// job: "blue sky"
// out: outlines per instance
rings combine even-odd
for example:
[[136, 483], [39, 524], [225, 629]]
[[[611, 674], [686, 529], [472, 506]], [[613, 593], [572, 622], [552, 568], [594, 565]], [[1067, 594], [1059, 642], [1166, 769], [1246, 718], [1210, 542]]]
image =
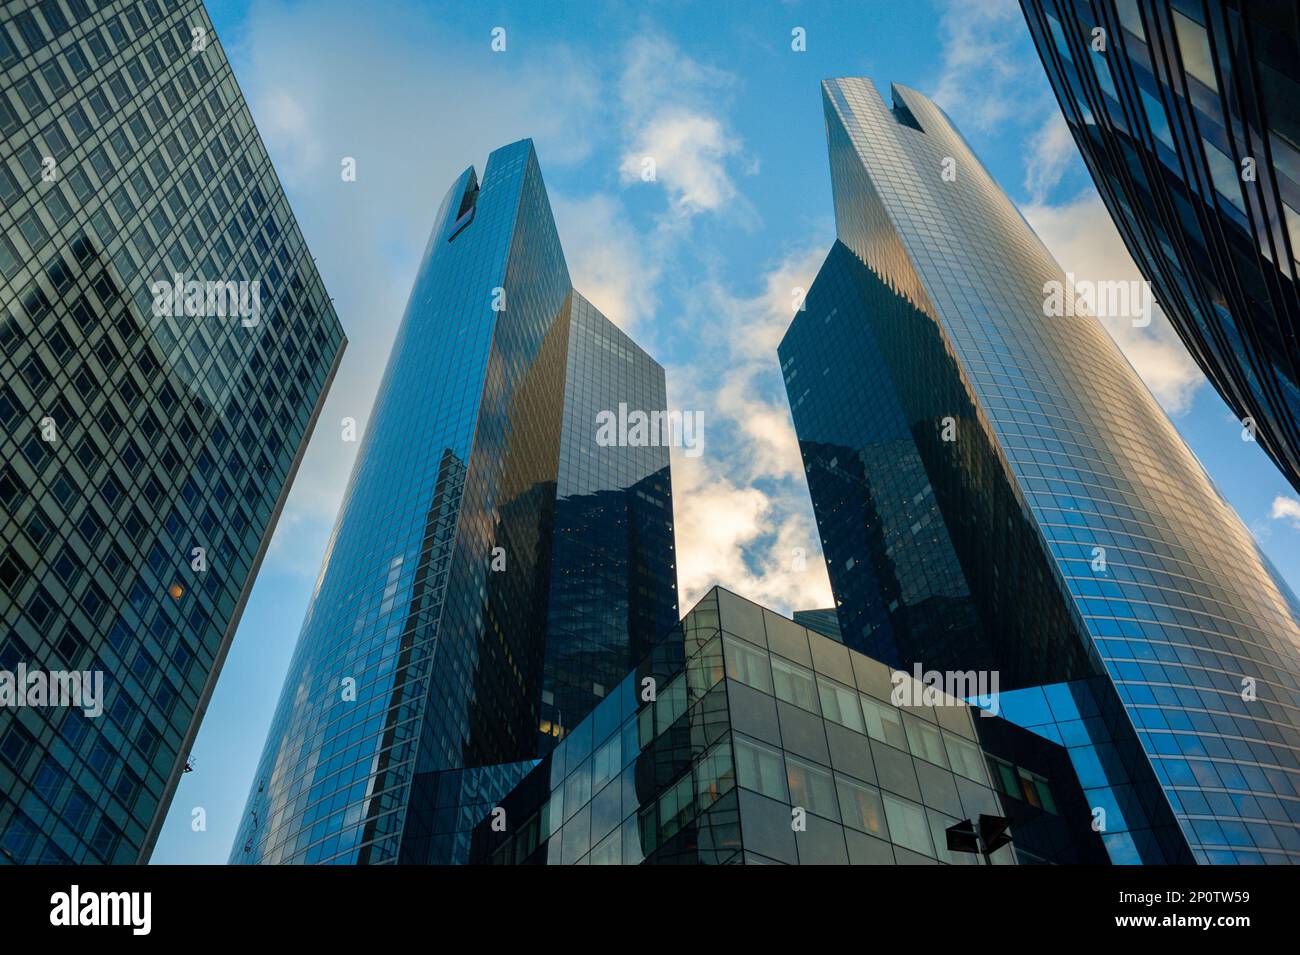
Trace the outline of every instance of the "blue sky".
[[[447, 3], [209, 0], [208, 9], [350, 339], [349, 348], [253, 592], [193, 752], [197, 769], [183, 778], [153, 858], [158, 863], [225, 862], [357, 446], [341, 440], [340, 419], [351, 416], [364, 425], [439, 197], [465, 165], [482, 168], [490, 149], [525, 136], [534, 138], [575, 286], [667, 367], [670, 406], [704, 412], [704, 455], [673, 460], [682, 609], [716, 581], [781, 610], [827, 605], [830, 598], [775, 354], [798, 287], [807, 287], [834, 239], [818, 80], [857, 74], [914, 87], [937, 99], [1066, 269], [1085, 279], [1137, 277], [1061, 121], [1016, 3], [775, 2], [771, 3]], [[1300, 502], [1206, 383], [1160, 316], [1145, 330], [1119, 324], [1110, 331], [1294, 590], [1300, 580]], [[640, 159], [655, 156], [657, 181], [642, 182]], [[357, 160], [356, 182], [339, 177], [344, 156]], [[505, 28], [506, 51], [491, 50], [493, 27]], [[806, 51], [790, 48], [795, 27], [806, 31]], [[194, 808], [205, 810], [206, 831], [192, 831]]]

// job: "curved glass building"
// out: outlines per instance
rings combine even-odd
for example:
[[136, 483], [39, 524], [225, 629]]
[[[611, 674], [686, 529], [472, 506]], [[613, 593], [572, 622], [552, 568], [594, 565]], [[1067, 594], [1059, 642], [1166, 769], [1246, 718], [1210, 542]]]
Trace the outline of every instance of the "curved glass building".
[[668, 446], [597, 446], [598, 411], [664, 409], [664, 370], [572, 289], [532, 143], [525, 139], [492, 152], [481, 183], [471, 167], [451, 186], [438, 211], [290, 666], [231, 861], [364, 863], [452, 861], [469, 851], [470, 803], [492, 802], [613, 688], [657, 634], [677, 621]]
[[[1129, 251], [1200, 368], [1295, 488], [1300, 488], [1300, 108], [1300, 13], [1294, 4], [1116, 0], [1021, 0], [1030, 30], [1071, 132]], [[1094, 36], [1099, 29], [1104, 39], [1100, 50]]]
[[1063, 272], [942, 111], [920, 93], [895, 85], [887, 103], [867, 79], [834, 79], [822, 84], [838, 239], [778, 350], [846, 645], [897, 667], [998, 673], [1007, 716], [1066, 744], [1115, 862], [1294, 862], [1300, 856], [1300, 608], [1101, 324], [1083, 310], [1049, 316], [1048, 295], [1068, 285]]

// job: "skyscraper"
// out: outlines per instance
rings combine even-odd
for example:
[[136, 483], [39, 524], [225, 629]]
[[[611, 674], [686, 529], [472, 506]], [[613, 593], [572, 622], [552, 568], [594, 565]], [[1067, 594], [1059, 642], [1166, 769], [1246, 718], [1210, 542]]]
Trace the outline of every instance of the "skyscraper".
[[1125, 243], [1193, 357], [1230, 407], [1298, 491], [1300, 484], [1300, 125], [1294, 105], [1300, 101], [1300, 13], [1293, 4], [1139, 2], [1135, 0], [1021, 0], [1029, 28], [1068, 125]]
[[0, 522], [0, 676], [85, 672], [90, 686], [102, 678], [103, 696], [93, 707], [22, 704], [0, 689], [0, 861], [132, 863], [148, 859], [303, 451], [345, 346], [345, 337], [202, 4], [146, 2], [92, 11], [89, 2], [8, 4], [0, 24]]
[[838, 613], [835, 607], [794, 611], [792, 615], [795, 622], [810, 629], [836, 640], [842, 642], [842, 636], [839, 628]]
[[1044, 297], [1068, 284], [1065, 275], [939, 108], [917, 92], [895, 85], [888, 104], [866, 79], [835, 79], [822, 83], [838, 238], [778, 350], [846, 645], [896, 666], [997, 671], [1011, 708], [1038, 694], [1021, 719], [1067, 744], [1093, 808], [1105, 811], [1105, 845], [1113, 861], [1179, 861], [1188, 851], [1201, 863], [1300, 860], [1300, 609], [1102, 326], [1084, 311], [1051, 316]]
[[612, 688], [661, 626], [677, 619], [668, 447], [597, 445], [597, 414], [626, 405], [646, 412], [664, 408], [664, 371], [572, 288], [532, 143], [525, 139], [492, 152], [481, 183], [470, 167], [452, 184], [437, 214], [298, 642], [231, 858], [232, 862], [424, 862], [463, 859], [474, 822], [460, 807], [497, 798]]

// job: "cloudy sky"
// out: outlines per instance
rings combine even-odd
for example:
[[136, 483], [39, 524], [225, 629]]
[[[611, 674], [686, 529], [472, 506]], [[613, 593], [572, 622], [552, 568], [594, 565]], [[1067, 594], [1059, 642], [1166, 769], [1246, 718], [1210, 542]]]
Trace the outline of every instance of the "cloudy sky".
[[[153, 859], [157, 862], [225, 862], [357, 446], [340, 440], [343, 417], [365, 423], [438, 201], [453, 177], [498, 146], [526, 136], [534, 139], [575, 286], [667, 367], [670, 406], [704, 412], [706, 443], [701, 457], [674, 457], [673, 474], [682, 609], [716, 582], [781, 610], [828, 605], [831, 600], [774, 349], [792, 316], [793, 289], [809, 286], [834, 237], [818, 80], [857, 74], [915, 87], [938, 100], [1066, 269], [1083, 278], [1126, 279], [1138, 275], [1078, 159], [1014, 2], [646, 3], [418, 3], [395, 0], [208, 0], [210, 13], [350, 340], [348, 351], [267, 556], [194, 750], [196, 770], [184, 777]], [[1239, 428], [1160, 316], [1145, 330], [1121, 322], [1109, 330], [1294, 589], [1300, 581], [1300, 503], [1255, 445], [1240, 441]], [[642, 181], [641, 158], [656, 159], [656, 182]], [[340, 178], [344, 157], [356, 159], [356, 182]], [[193, 808], [206, 811], [207, 831], [191, 831]], [[806, 51], [792, 50], [792, 29], [805, 30]], [[505, 51], [491, 50], [495, 27], [505, 28]]]

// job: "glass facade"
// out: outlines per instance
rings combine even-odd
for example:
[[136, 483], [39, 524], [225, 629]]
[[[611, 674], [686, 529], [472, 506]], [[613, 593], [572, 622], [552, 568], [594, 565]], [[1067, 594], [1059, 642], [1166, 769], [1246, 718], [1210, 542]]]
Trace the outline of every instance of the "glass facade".
[[640, 410], [666, 409], [665, 370], [575, 290], [573, 298], [565, 379], [564, 425], [561, 434], [544, 671], [540, 753], [544, 753], [595, 705], [678, 619], [669, 454], [666, 446], [597, 446], [594, 423], [603, 411], [617, 412], [620, 404]]
[[838, 239], [778, 351], [846, 644], [899, 667], [998, 671], [1004, 691], [1088, 681], [1095, 709], [1060, 717], [1091, 735], [1070, 756], [1097, 761], [1110, 800], [1143, 808], [1104, 834], [1114, 861], [1181, 861], [1189, 850], [1199, 862], [1288, 862], [1300, 859], [1300, 609], [1102, 326], [1089, 314], [1048, 318], [1043, 297], [1052, 282], [1067, 284], [1062, 271], [941, 111], [913, 90], [895, 86], [888, 104], [866, 79], [836, 79], [823, 84]]
[[831, 607], [810, 610], [794, 611], [792, 615], [795, 622], [806, 627], [838, 641], [843, 642], [842, 634], [839, 627], [837, 608]]
[[[204, 9], [199, 2], [47, 2], [6, 4], [0, 14], [0, 501], [0, 670], [91, 671], [104, 675], [103, 713], [87, 717], [79, 707], [0, 707], [0, 862], [131, 863], [148, 859], [287, 491], [345, 345], [343, 332]], [[257, 282], [257, 309], [213, 315], [159, 307], [153, 286], [184, 281]]]
[[[1151, 0], [1021, 0], [1030, 31], [1074, 138], [1133, 258], [1154, 289], [1156, 297], [1204, 373], [1296, 489], [1300, 488], [1300, 171], [1300, 22], [1292, 5]], [[1105, 50], [1094, 50], [1093, 31], [1104, 30]]]
[[474, 831], [472, 861], [501, 864], [981, 864], [981, 856], [948, 851], [945, 829], [982, 813], [1011, 819], [1013, 843], [991, 854], [991, 862], [1104, 862], [1106, 857], [1063, 747], [940, 694], [933, 705], [894, 706], [891, 668], [727, 591], [715, 587], [593, 711], [496, 806], [486, 809]]
[[530, 765], [607, 693], [655, 625], [677, 618], [668, 447], [596, 447], [596, 409], [664, 408], [664, 371], [572, 289], [532, 143], [525, 139], [492, 152], [481, 182], [471, 167], [450, 187], [436, 218], [285, 682], [231, 862], [456, 862], [469, 849], [466, 805], [488, 801], [518, 778], [497, 764]]

